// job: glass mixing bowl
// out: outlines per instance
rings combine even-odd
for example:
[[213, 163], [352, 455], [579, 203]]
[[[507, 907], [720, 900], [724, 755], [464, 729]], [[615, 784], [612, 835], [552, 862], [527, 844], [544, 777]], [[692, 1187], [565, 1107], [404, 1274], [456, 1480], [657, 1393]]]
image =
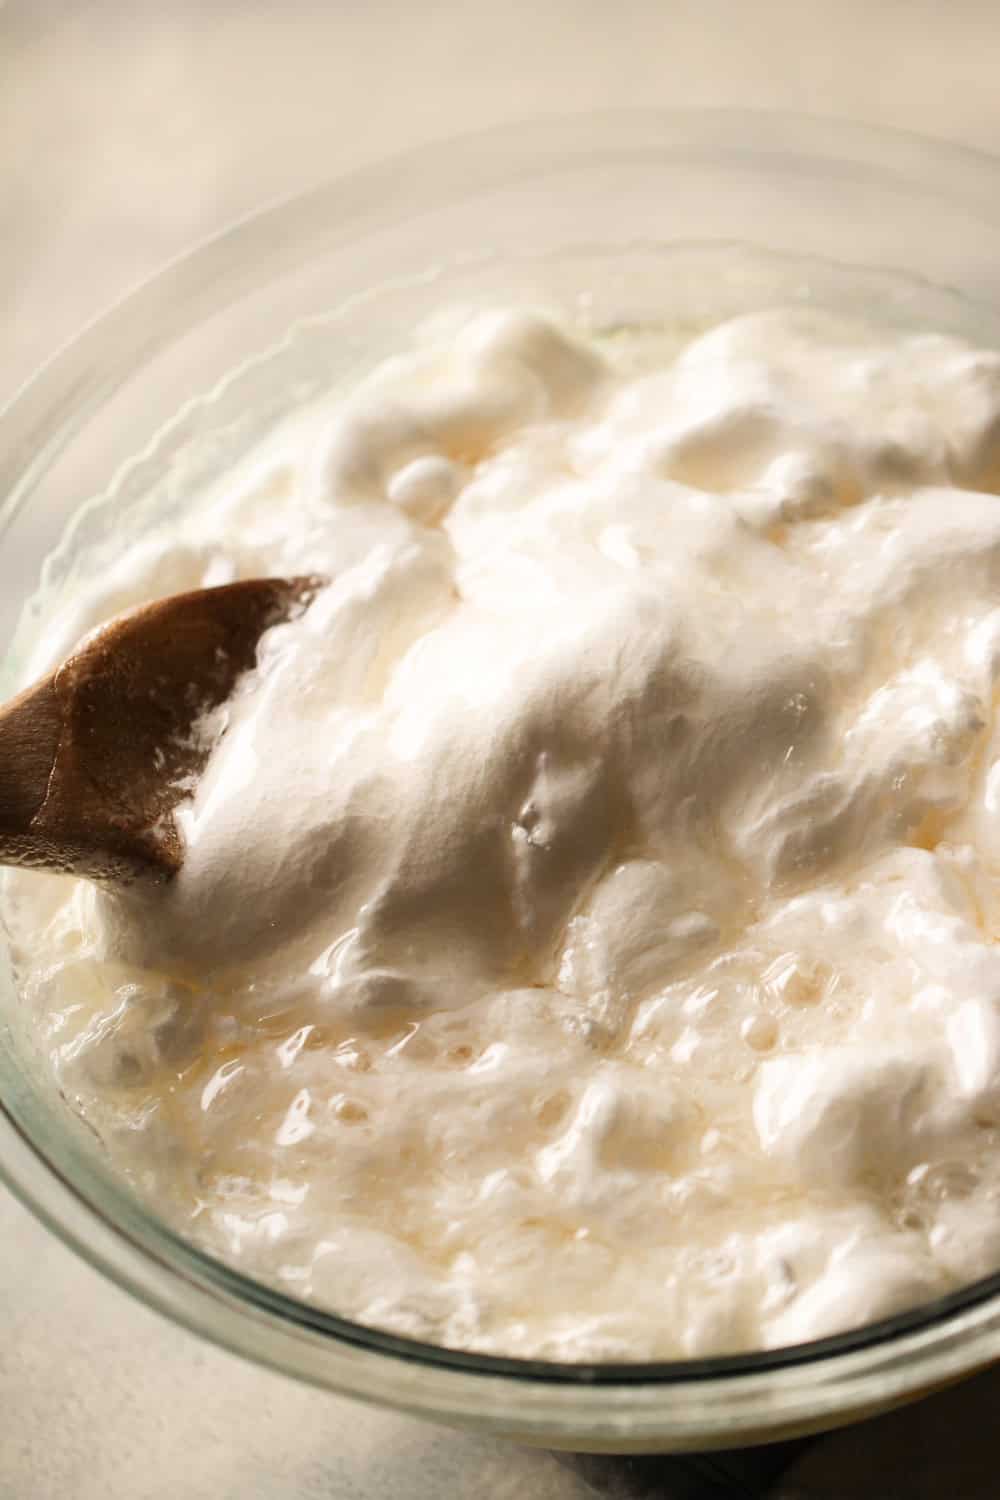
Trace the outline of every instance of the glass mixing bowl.
[[[517, 298], [557, 305], [601, 328], [657, 316], [690, 323], [779, 301], [821, 299], [1000, 341], [1000, 165], [988, 158], [919, 140], [809, 119], [716, 113], [594, 117], [526, 125], [423, 150], [267, 209], [196, 250], [112, 309], [46, 365], [0, 418], [0, 633], [12, 643], [0, 691], [8, 691], [42, 613], [121, 547], [123, 534], [181, 505], [284, 414], [398, 347], [415, 321], [442, 304]], [[660, 1452], [764, 1441], [846, 1422], [937, 1387], [1000, 1357], [1000, 1275], [875, 1326], [783, 1351], [656, 1365], [573, 1366], [456, 1353], [354, 1324], [260, 1285], [177, 1237], [109, 1171], [97, 1144], [52, 1086], [17, 1003], [8, 958], [0, 967], [0, 1172], [29, 1206], [87, 1260], [166, 1315], [237, 1352], [319, 1385], [425, 1416], [556, 1448]], [[41, 604], [35, 594], [45, 558]]]

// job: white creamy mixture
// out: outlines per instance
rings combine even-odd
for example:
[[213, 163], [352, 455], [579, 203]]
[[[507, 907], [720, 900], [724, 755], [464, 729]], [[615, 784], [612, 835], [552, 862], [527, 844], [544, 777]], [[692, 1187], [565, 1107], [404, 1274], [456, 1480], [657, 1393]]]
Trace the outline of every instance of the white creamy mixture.
[[332, 581], [301, 618], [274, 629], [215, 730], [223, 730], [195, 796], [181, 811], [186, 863], [169, 889], [124, 895], [26, 872], [7, 883], [26, 1001], [62, 1088], [141, 1191], [182, 1231], [247, 1271], [360, 1320], [454, 1346], [571, 1360], [689, 1356], [799, 1342], [887, 1314], [1000, 1267], [1000, 741], [994, 709], [1000, 661], [1000, 357], [949, 337], [890, 334], [803, 309], [738, 318], [674, 349], [653, 333], [588, 342], [519, 311], [457, 319], [280, 435], [178, 526], [139, 542], [48, 629], [30, 676], [62, 656], [85, 629], [128, 605], [177, 590], [257, 574], [325, 573]]

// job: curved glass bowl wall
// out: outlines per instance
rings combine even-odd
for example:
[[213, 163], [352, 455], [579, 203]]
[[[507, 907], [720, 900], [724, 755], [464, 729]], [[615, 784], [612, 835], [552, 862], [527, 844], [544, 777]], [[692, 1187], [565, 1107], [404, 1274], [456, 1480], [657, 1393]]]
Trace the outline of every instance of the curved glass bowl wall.
[[[912, 138], [799, 118], [724, 114], [605, 116], [527, 125], [426, 149], [266, 210], [185, 257], [112, 309], [51, 360], [0, 417], [0, 638], [10, 642], [0, 692], [8, 692], [37, 617], [37, 578], [74, 516], [71, 539], [45, 568], [45, 607], [74, 586], [81, 548], [90, 568], [121, 546], [122, 532], [178, 506], [286, 412], [343, 381], [398, 346], [418, 319], [445, 303], [519, 300], [557, 306], [600, 327], [636, 320], [717, 317], [783, 301], [826, 301], [1000, 340], [1000, 163]], [[166, 1228], [108, 1172], [94, 1140], [55, 1094], [22, 1020], [5, 958], [0, 973], [0, 1173], [32, 1209], [82, 1256], [169, 1317], [242, 1354], [320, 1385], [420, 1414], [555, 1447], [617, 1451], [687, 1449], [765, 1440], [847, 1421], [933, 1388], [1000, 1357], [1000, 1277], [866, 1330], [787, 1351], [670, 1365], [566, 1366], [458, 1354], [363, 1328], [288, 1298], [207, 1257]]]

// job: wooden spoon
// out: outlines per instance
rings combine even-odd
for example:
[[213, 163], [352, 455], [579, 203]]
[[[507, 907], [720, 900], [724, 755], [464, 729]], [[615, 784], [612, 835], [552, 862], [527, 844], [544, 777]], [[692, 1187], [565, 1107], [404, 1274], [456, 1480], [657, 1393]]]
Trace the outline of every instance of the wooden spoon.
[[193, 733], [198, 717], [230, 696], [239, 676], [255, 664], [257, 643], [263, 631], [307, 604], [323, 582], [315, 578], [266, 578], [176, 595], [122, 614], [96, 631], [55, 671], [0, 709], [0, 863], [46, 868], [124, 884], [139, 877], [167, 879], [180, 868], [184, 850], [171, 814], [205, 763], [210, 748]]

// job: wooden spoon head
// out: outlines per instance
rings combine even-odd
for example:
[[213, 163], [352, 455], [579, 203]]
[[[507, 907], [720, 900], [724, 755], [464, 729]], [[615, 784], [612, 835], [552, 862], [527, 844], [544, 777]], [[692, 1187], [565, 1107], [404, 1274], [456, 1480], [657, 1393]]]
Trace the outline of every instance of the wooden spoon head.
[[254, 665], [260, 634], [309, 603], [324, 581], [316, 578], [257, 579], [176, 595], [123, 614], [96, 631], [48, 678], [22, 695], [0, 713], [0, 735], [17, 737], [49, 771], [40, 804], [20, 808], [24, 829], [20, 856], [3, 848], [0, 859], [65, 869], [94, 878], [123, 882], [141, 875], [167, 878], [180, 867], [184, 851], [171, 813], [204, 766], [211, 746], [195, 733], [197, 719], [230, 696], [239, 677]]

